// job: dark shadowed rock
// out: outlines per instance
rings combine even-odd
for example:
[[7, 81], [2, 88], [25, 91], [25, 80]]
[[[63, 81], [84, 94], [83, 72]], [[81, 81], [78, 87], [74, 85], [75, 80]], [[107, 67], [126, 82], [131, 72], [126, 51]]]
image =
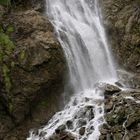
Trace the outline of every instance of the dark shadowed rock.
[[48, 138], [48, 140], [75, 140], [75, 138], [73, 134], [69, 132], [65, 131], [61, 131], [58, 135], [58, 133], [54, 133], [53, 135]]
[[64, 125], [62, 125], [58, 127], [55, 131], [56, 134], [60, 134], [62, 132], [66, 130], [66, 126]]
[[73, 129], [73, 122], [70, 120], [66, 122], [66, 127], [67, 125], [68, 129]]
[[87, 129], [85, 127], [81, 127], [79, 130], [79, 134], [82, 135], [86, 134], [85, 133], [85, 129]]
[[85, 119], [81, 119], [81, 117], [78, 121], [77, 125], [78, 127], [82, 127], [83, 126], [87, 124], [85, 123], [87, 123]]

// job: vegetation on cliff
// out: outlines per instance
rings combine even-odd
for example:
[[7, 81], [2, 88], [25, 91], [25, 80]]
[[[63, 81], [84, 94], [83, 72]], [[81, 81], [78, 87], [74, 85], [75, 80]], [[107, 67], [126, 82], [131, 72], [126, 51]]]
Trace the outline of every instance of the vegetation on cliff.
[[[37, 12], [33, 6], [30, 11], [27, 5], [26, 9], [22, 9], [22, 6], [17, 8], [10, 6], [3, 2], [4, 7], [0, 5], [0, 66], [1, 64], [0, 71], [0, 128], [4, 128], [0, 132], [0, 139], [6, 140], [13, 139], [18, 139], [23, 140], [27, 137], [29, 129], [33, 127], [44, 123], [58, 108], [58, 104], [53, 105], [54, 100], [60, 97], [60, 90], [62, 90], [63, 78], [65, 67], [65, 61], [61, 47], [54, 35], [52, 26], [46, 17], [43, 17], [41, 13]], [[59, 83], [57, 82], [59, 79]]]
[[[0, 129], [0, 139], [7, 140], [17, 139], [24, 140], [28, 133], [29, 129], [35, 126], [39, 126], [47, 122], [47, 121], [58, 109], [58, 104], [56, 101], [60, 101], [60, 92], [62, 92], [63, 79], [65, 68], [65, 61], [61, 47], [59, 43], [54, 35], [52, 26], [46, 17], [42, 16], [38, 11], [43, 8], [40, 5], [40, 1], [36, 3], [37, 0], [22, 1], [24, 0], [1, 0], [0, 3], [0, 74]], [[122, 1], [118, 0], [103, 0], [104, 4], [104, 12], [105, 20], [104, 24], [108, 33], [108, 37], [114, 51], [120, 63], [125, 67], [134, 72], [140, 72], [140, 19], [140, 0], [126, 0]], [[130, 92], [128, 91], [116, 93], [107, 97], [105, 100], [105, 110], [106, 114], [105, 117], [108, 125], [105, 124], [101, 130], [101, 140], [105, 140], [108, 136], [116, 140], [121, 140], [126, 131], [128, 135], [126, 138], [134, 139], [139, 138], [140, 129], [139, 108], [140, 106], [134, 100], [127, 98], [121, 96], [129, 97], [131, 95], [135, 100], [140, 99], [140, 90], [134, 90]], [[128, 75], [123, 76], [129, 79], [122, 82], [126, 85], [129, 85], [128, 88], [140, 88], [140, 78], [136, 73], [135, 77], [128, 78]], [[1, 6], [2, 3], [5, 7]]]

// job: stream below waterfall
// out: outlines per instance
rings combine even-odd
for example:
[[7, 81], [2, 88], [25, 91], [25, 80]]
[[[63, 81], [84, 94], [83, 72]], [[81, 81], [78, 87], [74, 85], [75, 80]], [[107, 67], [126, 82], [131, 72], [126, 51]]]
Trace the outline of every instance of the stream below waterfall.
[[[54, 27], [59, 41], [64, 51], [68, 67], [68, 76], [69, 74], [68, 84], [71, 89], [72, 93], [70, 94], [66, 89], [64, 94], [71, 97], [69, 101], [63, 109], [62, 111], [56, 113], [50, 120], [45, 127], [39, 130], [38, 135], [33, 132], [30, 132], [30, 136], [27, 140], [83, 140], [99, 140], [100, 133], [99, 128], [105, 121], [104, 118], [104, 95], [102, 91], [95, 84], [102, 82], [109, 83], [113, 84], [117, 80], [117, 76], [114, 65], [110, 50], [109, 50], [107, 41], [103, 26], [102, 25], [102, 17], [100, 8], [98, 0], [46, 0], [47, 14], [50, 20]], [[69, 136], [70, 137], [66, 139], [60, 138], [57, 135], [53, 137], [54, 133], [59, 133], [62, 129], [66, 131]]]

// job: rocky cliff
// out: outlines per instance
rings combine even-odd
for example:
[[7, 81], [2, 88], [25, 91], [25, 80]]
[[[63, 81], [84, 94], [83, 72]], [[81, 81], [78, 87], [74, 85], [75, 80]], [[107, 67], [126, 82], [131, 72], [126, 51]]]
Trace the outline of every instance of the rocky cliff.
[[111, 45], [118, 61], [121, 65], [129, 70], [136, 72], [140, 72], [140, 1], [138, 0], [102, 0], [103, 14], [104, 20], [104, 24], [108, 35], [109, 43], [111, 43]]
[[[63, 90], [63, 78], [65, 71], [65, 59], [61, 47], [54, 34], [52, 25], [50, 23], [47, 18], [40, 13], [43, 9], [43, 4], [35, 0], [33, 1], [26, 1], [16, 0], [12, 2], [15, 8], [9, 8], [0, 6], [0, 82], [0, 140], [25, 140], [30, 129], [36, 127], [46, 124], [47, 120], [58, 110], [58, 105], [61, 98], [61, 94]], [[101, 0], [103, 9], [104, 24], [108, 37], [108, 39], [117, 60], [121, 66], [136, 73], [134, 77], [126, 73], [120, 73], [121, 80], [117, 83], [120, 87], [123, 84], [132, 89], [128, 91], [110, 92], [105, 92], [105, 116], [106, 122], [101, 129], [101, 140], [111, 139], [116, 140], [139, 140], [140, 128], [139, 110], [140, 104], [139, 105], [140, 95], [140, 78], [139, 74], [140, 70], [140, 0]]]
[[[101, 135], [100, 140], [107, 140], [105, 139], [114, 140], [140, 140], [140, 118], [139, 114], [140, 100], [140, 0], [103, 0], [102, 1], [104, 24], [108, 36], [108, 40], [115, 56], [115, 57], [120, 65], [128, 71], [134, 72], [134, 74], [122, 71], [117, 72], [119, 73], [120, 83], [115, 83], [123, 89], [123, 91], [108, 93], [110, 92], [105, 92], [105, 118], [106, 122], [101, 129]], [[119, 84], [123, 82], [123, 85]]]
[[106, 123], [101, 127], [100, 131], [101, 133], [100, 140], [139, 140], [140, 130], [140, 113], [139, 109], [140, 105], [140, 89], [124, 89], [126, 90], [116, 92], [112, 87], [112, 90], [110, 91], [106, 89], [105, 90], [105, 119]]
[[63, 78], [65, 70], [65, 59], [61, 47], [54, 34], [52, 26], [46, 17], [37, 11], [39, 7], [30, 7], [25, 9], [22, 7], [7, 8], [7, 7], [0, 6], [0, 66], [1, 64], [0, 71], [0, 140], [25, 140], [30, 129], [36, 126], [43, 125], [58, 109], [58, 102], [61, 97], [60, 95], [63, 91]]

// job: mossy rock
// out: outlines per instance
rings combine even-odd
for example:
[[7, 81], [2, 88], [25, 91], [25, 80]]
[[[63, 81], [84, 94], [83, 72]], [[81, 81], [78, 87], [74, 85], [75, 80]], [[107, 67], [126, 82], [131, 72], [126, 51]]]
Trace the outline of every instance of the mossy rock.
[[12, 42], [7, 34], [1, 32], [0, 35], [0, 45], [5, 46], [6, 46], [7, 51], [9, 51], [10, 52], [13, 48], [14, 50], [14, 46], [13, 42]]
[[140, 0], [136, 0], [136, 1], [138, 4], [139, 6], [140, 4]]
[[140, 111], [136, 111], [128, 117], [126, 125], [126, 128], [130, 129], [137, 126], [138, 123], [140, 123]]
[[10, 77], [9, 72], [10, 74], [10, 70], [7, 65], [4, 64], [2, 67], [4, 80], [5, 88], [6, 92], [9, 93], [10, 93], [11, 88], [12, 86]]
[[121, 140], [123, 137], [121, 133], [117, 133], [113, 134], [113, 140]]

